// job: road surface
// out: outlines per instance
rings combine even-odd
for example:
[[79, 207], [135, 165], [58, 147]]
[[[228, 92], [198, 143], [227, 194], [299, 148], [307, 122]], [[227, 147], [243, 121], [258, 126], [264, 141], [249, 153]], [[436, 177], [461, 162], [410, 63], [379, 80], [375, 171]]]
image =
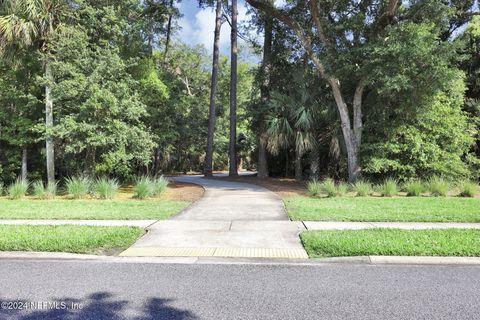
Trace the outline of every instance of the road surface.
[[[480, 319], [480, 267], [444, 266], [388, 266], [340, 264], [327, 264], [315, 266], [190, 264], [157, 264], [86, 261], [17, 261], [1, 260], [0, 265], [0, 298], [1, 302], [0, 319], [138, 319], [356, 319]], [[19, 307], [18, 301], [29, 304], [29, 310], [4, 310], [8, 307]]]

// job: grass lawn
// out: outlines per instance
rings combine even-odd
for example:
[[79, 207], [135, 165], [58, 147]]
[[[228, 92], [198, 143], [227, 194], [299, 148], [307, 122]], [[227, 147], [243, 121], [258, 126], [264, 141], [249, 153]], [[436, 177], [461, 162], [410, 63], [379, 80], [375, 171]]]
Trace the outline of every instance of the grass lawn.
[[190, 201], [164, 200], [159, 200], [155, 199], [142, 201], [138, 200], [66, 200], [62, 199], [54, 200], [36, 200], [30, 199], [16, 200], [0, 199], [0, 219], [83, 219], [87, 220], [94, 219], [101, 220], [116, 219], [125, 220], [148, 219], [166, 219], [175, 214], [190, 204]]
[[382, 255], [413, 256], [480, 256], [480, 230], [462, 229], [427, 230], [372, 229], [365, 230], [325, 231], [306, 231], [301, 234], [301, 238], [305, 248], [310, 257], [328, 257], [351, 256]]
[[378, 221], [419, 222], [480, 222], [480, 198], [405, 197], [392, 198], [370, 197], [349, 197], [327, 198], [291, 197], [284, 200], [290, 216], [293, 220], [316, 221]]
[[109, 254], [121, 252], [130, 246], [140, 237], [144, 234], [144, 229], [135, 227], [103, 227], [81, 226], [35, 226], [23, 225], [19, 226], [9, 225], [0, 225], [0, 251], [32, 251], [55, 252], [90, 253], [94, 253]]

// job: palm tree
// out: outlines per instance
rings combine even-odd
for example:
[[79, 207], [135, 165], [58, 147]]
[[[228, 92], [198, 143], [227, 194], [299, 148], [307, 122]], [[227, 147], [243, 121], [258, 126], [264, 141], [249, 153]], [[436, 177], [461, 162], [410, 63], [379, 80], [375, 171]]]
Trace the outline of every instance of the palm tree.
[[20, 49], [27, 48], [33, 48], [39, 50], [42, 55], [42, 60], [46, 84], [45, 85], [45, 122], [47, 138], [46, 139], [46, 160], [48, 183], [53, 184], [55, 179], [54, 158], [54, 144], [50, 131], [53, 126], [53, 102], [50, 85], [52, 81], [52, 76], [49, 59], [50, 54], [48, 46], [49, 41], [59, 25], [65, 2], [60, 0], [6, 0], [1, 3], [0, 18], [0, 55], [12, 55]]

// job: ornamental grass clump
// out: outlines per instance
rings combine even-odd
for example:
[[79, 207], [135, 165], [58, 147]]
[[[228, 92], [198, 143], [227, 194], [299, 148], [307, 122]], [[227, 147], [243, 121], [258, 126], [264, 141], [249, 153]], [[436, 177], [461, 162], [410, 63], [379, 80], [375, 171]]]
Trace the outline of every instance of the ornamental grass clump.
[[342, 196], [346, 195], [349, 190], [349, 185], [347, 183], [341, 182], [337, 184], [336, 188], [337, 194], [338, 196]]
[[356, 196], [361, 197], [370, 196], [373, 192], [373, 188], [372, 184], [367, 181], [365, 181], [359, 180], [361, 181], [357, 181], [353, 186], [353, 191], [356, 192]]
[[406, 193], [407, 191], [407, 196], [419, 196], [422, 194], [421, 193], [425, 192], [425, 187], [423, 182], [416, 180], [413, 181], [409, 181], [405, 183], [404, 182], [403, 189]]
[[313, 181], [311, 181], [307, 183], [308, 194], [313, 197], [318, 196], [321, 192], [321, 186], [319, 182], [315, 180]]
[[460, 192], [460, 196], [463, 197], [475, 197], [478, 191], [478, 186], [475, 182], [469, 181], [463, 181], [459, 186]]
[[58, 190], [58, 182], [56, 181], [52, 183], [47, 183], [47, 185], [45, 189], [46, 194], [45, 195], [47, 199], [53, 199], [56, 197]]
[[32, 188], [33, 194], [36, 198], [43, 199], [47, 198], [46, 197], [46, 190], [44, 185], [42, 181], [41, 180], [37, 180], [32, 184]]
[[30, 185], [27, 179], [23, 179], [19, 177], [9, 186], [8, 190], [8, 194], [11, 199], [20, 199], [24, 197], [27, 193]]
[[89, 194], [92, 184], [92, 183], [91, 179], [85, 176], [80, 176], [78, 177], [71, 177], [66, 179], [66, 187], [67, 193], [75, 199], [80, 199], [84, 198]]
[[113, 199], [118, 193], [118, 192], [120, 185], [117, 179], [112, 179], [105, 177], [101, 177], [96, 180], [94, 184], [94, 190], [97, 197], [101, 199]]
[[390, 179], [386, 179], [380, 188], [381, 195], [384, 197], [392, 197], [397, 195], [398, 193], [398, 183], [395, 179], [389, 178]]
[[134, 198], [141, 199], [145, 199], [150, 197], [153, 196], [155, 188], [155, 182], [148, 176], [142, 176], [138, 178], [137, 179], [133, 190], [134, 192]]
[[450, 186], [449, 182], [442, 178], [437, 176], [434, 176], [429, 180], [428, 185], [429, 192], [430, 192], [432, 196], [436, 196], [436, 197], [440, 196], [444, 197], [447, 196]]
[[153, 185], [152, 196], [156, 197], [159, 196], [165, 192], [169, 183], [169, 180], [166, 178], [162, 176], [158, 177], [153, 180]]
[[320, 184], [320, 188], [321, 192], [325, 194], [329, 197], [335, 197], [337, 194], [337, 189], [333, 180], [334, 179], [328, 178]]

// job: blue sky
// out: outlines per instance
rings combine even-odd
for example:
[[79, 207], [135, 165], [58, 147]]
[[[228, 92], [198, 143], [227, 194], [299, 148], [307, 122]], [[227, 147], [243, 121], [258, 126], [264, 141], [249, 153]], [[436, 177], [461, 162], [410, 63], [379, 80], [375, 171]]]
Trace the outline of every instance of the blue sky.
[[[203, 44], [210, 54], [212, 52], [215, 21], [215, 13], [213, 8], [202, 9], [198, 7], [198, 0], [183, 0], [178, 6], [179, 9], [183, 16], [178, 22], [181, 29], [176, 37], [180, 38], [184, 43], [191, 45]], [[230, 49], [229, 43], [230, 41], [230, 27], [228, 23], [223, 23], [221, 31], [220, 45], [223, 54], [227, 54]], [[244, 0], [239, 0], [239, 23], [245, 20], [247, 10]]]

